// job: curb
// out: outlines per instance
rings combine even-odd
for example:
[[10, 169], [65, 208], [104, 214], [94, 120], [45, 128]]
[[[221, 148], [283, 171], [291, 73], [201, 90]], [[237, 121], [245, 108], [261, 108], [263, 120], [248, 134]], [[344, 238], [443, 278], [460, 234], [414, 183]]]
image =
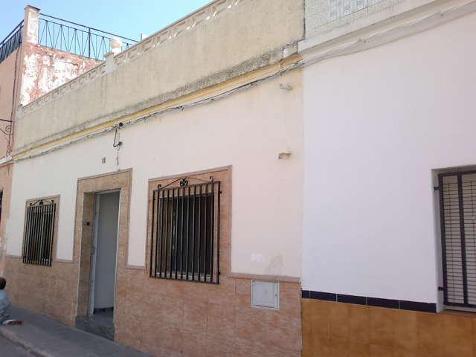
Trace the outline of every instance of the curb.
[[5, 326], [1, 326], [3, 327], [0, 327], [0, 335], [8, 340], [13, 343], [21, 347], [27, 351], [35, 356], [40, 357], [53, 357], [52, 355], [45, 351], [35, 348], [32, 344], [27, 341], [23, 340], [22, 338], [18, 337], [16, 333]]

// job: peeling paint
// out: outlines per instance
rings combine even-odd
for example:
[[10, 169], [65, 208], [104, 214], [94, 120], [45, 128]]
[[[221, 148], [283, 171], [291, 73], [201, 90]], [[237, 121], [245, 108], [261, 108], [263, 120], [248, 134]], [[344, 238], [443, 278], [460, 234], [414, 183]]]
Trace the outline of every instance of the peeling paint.
[[25, 105], [31, 102], [54, 89], [86, 72], [100, 63], [99, 61], [79, 56], [65, 52], [37, 45], [25, 44], [24, 51], [25, 51], [23, 68], [22, 85], [20, 96], [20, 104]]

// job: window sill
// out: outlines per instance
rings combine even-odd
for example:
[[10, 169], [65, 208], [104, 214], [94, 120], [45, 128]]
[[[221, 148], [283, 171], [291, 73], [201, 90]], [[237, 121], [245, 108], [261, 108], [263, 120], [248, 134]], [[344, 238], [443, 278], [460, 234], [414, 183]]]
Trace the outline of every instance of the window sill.
[[476, 318], [476, 310], [471, 311], [467, 310], [458, 310], [450, 309], [447, 307], [445, 307], [445, 310], [441, 311], [440, 314], [453, 316], [464, 317], [472, 318]]

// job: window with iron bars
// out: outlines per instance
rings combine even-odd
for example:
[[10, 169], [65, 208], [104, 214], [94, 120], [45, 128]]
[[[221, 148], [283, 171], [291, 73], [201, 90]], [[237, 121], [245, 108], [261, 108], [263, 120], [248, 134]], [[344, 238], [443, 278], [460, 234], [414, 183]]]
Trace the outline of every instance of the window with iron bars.
[[0, 224], [2, 220], [2, 216], [3, 202], [3, 191], [4, 190], [0, 191]]
[[444, 301], [445, 305], [450, 306], [469, 308], [476, 308], [476, 171], [468, 172], [455, 172], [439, 174], [440, 217], [442, 242], [443, 280]]
[[52, 262], [53, 244], [55, 229], [56, 212], [57, 204], [55, 199], [44, 199], [27, 202], [26, 210], [26, 218], [23, 242], [23, 254], [22, 252], [23, 263], [28, 264], [47, 266], [51, 266]]
[[[219, 280], [219, 223], [220, 181], [212, 181], [189, 185], [188, 179], [182, 179], [173, 182], [170, 186], [158, 187], [153, 193], [152, 208], [150, 258], [150, 276], [155, 278], [179, 280], [218, 284]], [[180, 181], [178, 186], [171, 185]]]

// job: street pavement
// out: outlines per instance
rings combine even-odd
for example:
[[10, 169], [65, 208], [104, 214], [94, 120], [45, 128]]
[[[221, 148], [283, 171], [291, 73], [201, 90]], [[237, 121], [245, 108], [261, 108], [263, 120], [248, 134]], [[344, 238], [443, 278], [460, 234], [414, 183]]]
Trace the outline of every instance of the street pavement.
[[[48, 317], [23, 309], [12, 307], [10, 311], [11, 317], [24, 321], [22, 325], [6, 326], [0, 326], [0, 357], [21, 356], [31, 356], [31, 354], [40, 357], [116, 357], [145, 357], [149, 355], [121, 345], [112, 341], [65, 325]], [[5, 344], [5, 349], [9, 348], [14, 352], [4, 351], [2, 349]], [[3, 343], [6, 339], [11, 343]], [[14, 354], [12, 353], [24, 353], [22, 354]], [[24, 348], [23, 352], [20, 347]], [[31, 351], [29, 355], [27, 351]]]
[[13, 343], [1, 336], [0, 337], [0, 356], [5, 357], [31, 357], [34, 356], [21, 347]]

